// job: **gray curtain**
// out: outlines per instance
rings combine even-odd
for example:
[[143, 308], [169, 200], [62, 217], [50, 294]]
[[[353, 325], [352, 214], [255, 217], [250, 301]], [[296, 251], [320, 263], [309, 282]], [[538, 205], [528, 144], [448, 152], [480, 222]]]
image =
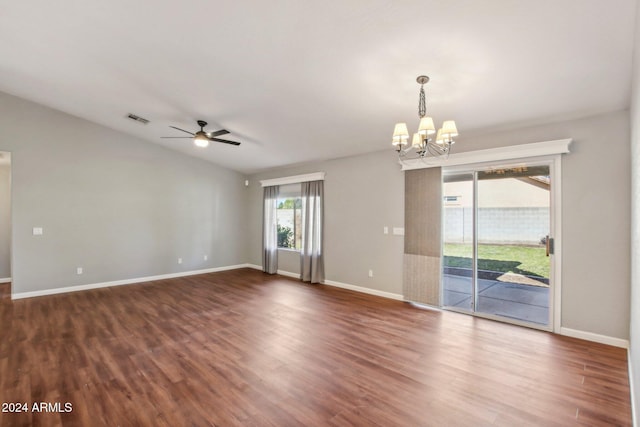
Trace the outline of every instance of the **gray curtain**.
[[324, 181], [312, 181], [301, 183], [302, 213], [302, 237], [301, 260], [301, 280], [306, 282], [317, 283], [323, 282], [324, 278], [323, 237], [323, 206], [324, 202], [323, 197], [323, 187]]
[[263, 271], [270, 274], [277, 274], [278, 264], [278, 258], [277, 225], [276, 214], [279, 186], [269, 186], [264, 188], [263, 219]]
[[403, 295], [405, 300], [422, 303], [434, 306], [440, 306], [441, 256], [441, 224], [442, 202], [442, 190], [441, 167], [425, 169], [405, 171], [405, 225], [403, 275]]

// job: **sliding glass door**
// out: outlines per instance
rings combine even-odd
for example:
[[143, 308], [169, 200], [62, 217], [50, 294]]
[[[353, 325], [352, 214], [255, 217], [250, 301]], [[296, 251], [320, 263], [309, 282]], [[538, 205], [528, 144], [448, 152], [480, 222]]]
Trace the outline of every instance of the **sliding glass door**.
[[443, 174], [443, 275], [442, 279], [443, 287], [443, 306], [452, 307], [467, 311], [473, 311], [475, 304], [475, 264], [474, 212], [475, 174], [468, 172], [453, 174]]
[[478, 168], [465, 171], [447, 172], [443, 174], [443, 305], [448, 308], [550, 329], [551, 300], [551, 264], [553, 244], [551, 229], [551, 176], [549, 164], [525, 164], [521, 163]]

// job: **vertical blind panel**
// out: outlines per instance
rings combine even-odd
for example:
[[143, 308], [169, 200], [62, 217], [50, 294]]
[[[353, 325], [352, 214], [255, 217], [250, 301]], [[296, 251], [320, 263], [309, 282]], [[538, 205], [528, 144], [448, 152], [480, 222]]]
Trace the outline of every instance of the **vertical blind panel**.
[[432, 168], [428, 169], [405, 171], [405, 254], [441, 257], [441, 201], [442, 197], [441, 168]]
[[403, 295], [406, 300], [423, 303], [435, 306], [440, 306], [441, 254], [441, 220], [442, 198], [441, 168], [431, 168], [405, 171], [405, 228], [403, 274]]

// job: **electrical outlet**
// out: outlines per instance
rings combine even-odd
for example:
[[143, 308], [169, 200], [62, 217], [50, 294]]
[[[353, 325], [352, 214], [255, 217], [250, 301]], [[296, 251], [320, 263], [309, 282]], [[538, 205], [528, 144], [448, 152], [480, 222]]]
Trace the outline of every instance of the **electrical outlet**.
[[368, 277], [372, 278], [373, 276], [373, 270], [370, 269], [368, 273]]
[[83, 268], [81, 267], [77, 267], [76, 271], [77, 273], [77, 275], [79, 275], [83, 274]]
[[384, 230], [383, 228], [384, 234], [388, 234], [389, 233], [389, 229], [388, 226], [384, 226]]
[[182, 258], [178, 258], [178, 262], [177, 260], [178, 264], [182, 264]]
[[203, 257], [205, 262], [206, 261], [208, 260], [208, 256], [205, 254]]

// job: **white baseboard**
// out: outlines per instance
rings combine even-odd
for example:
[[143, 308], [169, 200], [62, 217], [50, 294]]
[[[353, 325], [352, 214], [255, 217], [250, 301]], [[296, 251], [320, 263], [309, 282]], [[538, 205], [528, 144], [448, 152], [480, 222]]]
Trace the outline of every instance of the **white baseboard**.
[[[300, 278], [300, 274], [286, 271], [284, 270], [277, 270], [277, 274], [285, 276], [299, 279]], [[262, 266], [253, 264], [247, 264], [246, 267], [262, 271]]]
[[277, 270], [277, 274], [293, 278], [300, 279], [300, 275], [299, 273], [295, 273], [282, 270]]
[[106, 282], [89, 284], [58, 288], [48, 289], [37, 291], [14, 293], [10, 296], [13, 300], [57, 294], [87, 290], [108, 287], [125, 285], [174, 278], [224, 271], [248, 267], [248, 264], [237, 265], [218, 267], [206, 269], [189, 271], [129, 279]]
[[352, 285], [334, 281], [328, 280], [324, 280], [323, 284], [331, 286], [354, 291], [377, 296], [395, 300], [405, 301], [402, 295], [374, 289]]
[[7, 277], [9, 278], [0, 278], [0, 283], [7, 283], [11, 282], [11, 277]]
[[[382, 297], [397, 300], [404, 301], [403, 295], [386, 292], [364, 287], [357, 286], [329, 280], [324, 280], [323, 284], [331, 286], [363, 293]], [[299, 279], [300, 275], [299, 273], [294, 273], [282, 270], [278, 270], [277, 273], [284, 276], [295, 278]], [[262, 270], [262, 266], [257, 265], [253, 264], [247, 264], [247, 267], [259, 270]]]
[[[277, 274], [285, 276], [299, 279], [300, 275], [296, 273], [290, 272], [283, 270], [277, 270]], [[262, 271], [263, 267], [259, 265], [253, 264], [247, 264], [246, 267]]]
[[590, 341], [609, 345], [622, 348], [629, 349], [629, 341], [624, 339], [617, 338], [588, 332], [561, 327], [559, 333], [561, 335], [582, 339]]

